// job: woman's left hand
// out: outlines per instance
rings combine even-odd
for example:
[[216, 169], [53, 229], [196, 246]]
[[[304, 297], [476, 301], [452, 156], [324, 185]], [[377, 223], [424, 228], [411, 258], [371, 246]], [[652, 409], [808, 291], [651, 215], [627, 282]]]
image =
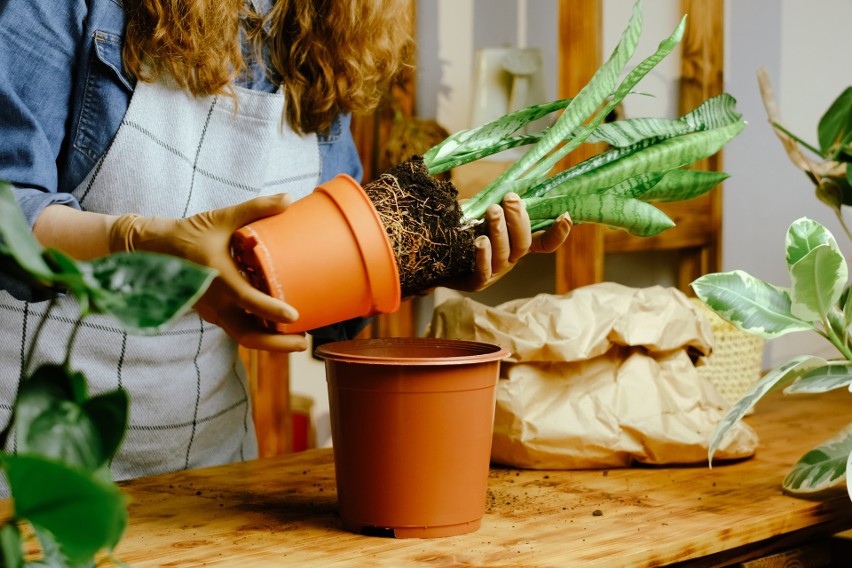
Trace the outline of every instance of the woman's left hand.
[[491, 285], [512, 269], [523, 256], [530, 252], [543, 253], [553, 252], [561, 246], [569, 235], [572, 225], [571, 217], [566, 213], [557, 218], [553, 225], [544, 230], [531, 234], [531, 224], [529, 216], [519, 196], [514, 193], [508, 193], [504, 198], [501, 206], [491, 205], [486, 212], [485, 221], [487, 225], [486, 234], [475, 238], [476, 269], [470, 280], [457, 289], [469, 291], [479, 291]]

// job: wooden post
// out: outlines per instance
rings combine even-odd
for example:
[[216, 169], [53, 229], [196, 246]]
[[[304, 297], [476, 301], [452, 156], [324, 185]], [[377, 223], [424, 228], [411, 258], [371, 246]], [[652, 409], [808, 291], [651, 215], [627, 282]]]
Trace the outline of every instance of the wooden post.
[[[602, 63], [601, 16], [601, 0], [559, 0], [559, 94], [561, 98], [575, 96], [588, 82]], [[604, 273], [604, 229], [597, 225], [589, 224], [574, 226], [571, 234], [564, 245], [556, 252], [556, 292], [563, 293], [578, 287], [602, 281]], [[560, 168], [565, 169], [600, 152], [601, 145], [583, 144], [562, 161]]]
[[[724, 0], [680, 0], [681, 12], [689, 15], [682, 44], [681, 67], [681, 78], [679, 90], [679, 115], [689, 112], [709, 98], [724, 92]], [[682, 263], [679, 277], [681, 290], [694, 279], [704, 274], [721, 270], [722, 204], [721, 187], [717, 187], [709, 195], [707, 212], [709, 227], [706, 244], [694, 252], [692, 259]], [[695, 164], [694, 169], [722, 171], [722, 152]]]
[[247, 371], [250, 395], [253, 406], [253, 417], [258, 441], [259, 457], [266, 458], [292, 452], [292, 433], [289, 380], [289, 357], [287, 353], [253, 350], [240, 347], [240, 353]]

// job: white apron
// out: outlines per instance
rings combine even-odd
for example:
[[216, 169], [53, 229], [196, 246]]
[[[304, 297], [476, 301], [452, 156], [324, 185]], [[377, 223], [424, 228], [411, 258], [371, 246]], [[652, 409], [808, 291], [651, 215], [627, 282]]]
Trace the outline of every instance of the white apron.
[[[226, 96], [193, 98], [170, 84], [139, 83], [136, 87], [126, 115], [109, 150], [74, 192], [84, 210], [110, 214], [138, 213], [145, 216], [184, 217], [212, 209], [233, 205], [257, 196], [287, 192], [296, 200], [314, 190], [320, 175], [319, 149], [315, 135], [299, 136], [281, 122], [284, 96], [237, 88], [238, 104]], [[121, 386], [128, 391], [131, 404], [127, 436], [111, 467], [116, 480], [256, 458], [257, 447], [245, 374], [235, 343], [219, 328], [206, 322], [193, 311], [154, 337], [126, 335], [109, 316], [91, 316], [85, 320], [72, 350], [71, 367], [86, 374], [92, 395]], [[3, 423], [8, 419], [22, 360], [47, 303], [20, 302], [0, 290], [0, 352], [3, 377], [0, 383]], [[79, 312], [71, 297], [59, 301], [44, 328], [34, 362], [62, 362], [67, 339]]]

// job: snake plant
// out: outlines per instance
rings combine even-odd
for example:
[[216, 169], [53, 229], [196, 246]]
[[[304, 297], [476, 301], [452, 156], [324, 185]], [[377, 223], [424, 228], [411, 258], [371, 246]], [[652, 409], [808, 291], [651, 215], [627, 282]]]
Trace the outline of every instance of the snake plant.
[[[648, 73], [677, 46], [683, 37], [686, 21], [685, 16], [669, 37], [662, 41], [655, 52], [638, 64], [619, 81], [638, 44], [643, 18], [637, 1], [629, 22], [612, 54], [575, 97], [531, 106], [504, 116], [485, 125], [455, 133], [425, 152], [423, 158], [429, 172], [434, 175], [510, 148], [529, 145], [525, 153], [500, 176], [462, 205], [465, 221], [471, 223], [481, 219], [490, 204], [499, 203], [508, 192], [516, 192], [521, 196], [530, 215], [533, 230], [547, 227], [566, 210], [575, 223], [598, 223], [624, 229], [637, 236], [652, 236], [674, 225], [671, 219], [650, 203], [690, 199], [710, 190], [725, 178], [725, 174], [682, 169], [715, 153], [738, 134], [745, 126], [731, 96], [724, 94], [714, 97], [680, 119], [638, 118], [604, 122], [607, 117]], [[611, 146], [609, 150], [555, 175], [549, 175], [559, 161], [585, 142], [604, 142]], [[514, 136], [521, 128], [553, 112], [561, 112], [553, 125], [537, 133]]]

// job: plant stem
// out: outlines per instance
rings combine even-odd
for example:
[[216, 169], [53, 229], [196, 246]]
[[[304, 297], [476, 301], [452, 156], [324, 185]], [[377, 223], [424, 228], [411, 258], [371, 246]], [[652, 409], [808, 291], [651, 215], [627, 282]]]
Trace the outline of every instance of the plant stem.
[[811, 145], [793, 134], [783, 126], [776, 122], [772, 121], [771, 124], [772, 126], [812, 152], [821, 157], [823, 157], [821, 151], [815, 148]]
[[835, 213], [841, 226], [842, 226], [848, 238], [852, 241], [852, 233], [848, 227], [842, 215], [842, 208], [837, 208], [839, 209], [835, 209]]
[[55, 296], [50, 299], [47, 307], [44, 313], [38, 323], [23, 363], [21, 369], [21, 374], [20, 379], [22, 380], [27, 376], [31, 361], [34, 356], [35, 349], [39, 342], [40, 335], [52, 309], [57, 305], [57, 299]]
[[71, 355], [73, 344], [82, 325], [83, 320], [84, 316], [81, 315], [76, 321], [68, 339], [66, 350], [65, 358], [63, 362], [63, 366], [68, 369]]
[[825, 317], [822, 322], [825, 332], [819, 332], [832, 343], [844, 357], [848, 361], [852, 361], [852, 350], [839, 338]]

